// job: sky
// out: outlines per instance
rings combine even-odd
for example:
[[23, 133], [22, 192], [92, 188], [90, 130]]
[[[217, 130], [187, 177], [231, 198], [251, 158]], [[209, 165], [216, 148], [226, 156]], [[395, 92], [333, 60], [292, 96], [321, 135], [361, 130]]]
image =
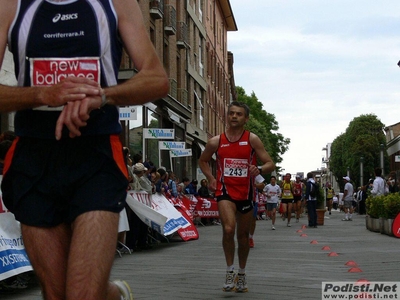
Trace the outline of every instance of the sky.
[[373, 1], [367, 0], [230, 0], [238, 31], [228, 32], [228, 50], [234, 54], [234, 70], [235, 84], [244, 88], [249, 96], [253, 91], [265, 110], [274, 115], [279, 125], [279, 133], [291, 140], [288, 151], [282, 156], [283, 160], [278, 166], [290, 173], [307, 172], [325, 167], [321, 160], [327, 154], [321, 149], [345, 131], [351, 121], [362, 114], [375, 114], [386, 127], [400, 122], [400, 68], [396, 65], [400, 58], [400, 0]]

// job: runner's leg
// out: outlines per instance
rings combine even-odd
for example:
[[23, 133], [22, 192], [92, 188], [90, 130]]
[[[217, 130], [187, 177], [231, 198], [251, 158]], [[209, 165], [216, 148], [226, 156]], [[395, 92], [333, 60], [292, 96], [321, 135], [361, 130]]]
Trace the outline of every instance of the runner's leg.
[[253, 217], [253, 211], [251, 211], [244, 214], [238, 213], [237, 214], [237, 232], [238, 250], [239, 264], [239, 268], [244, 269], [245, 269], [248, 256], [249, 252], [249, 240], [248, 242], [251, 221]]
[[102, 299], [111, 299], [120, 300], [121, 297], [117, 287], [113, 283], [109, 282], [110, 272], [114, 258], [118, 227], [119, 214], [106, 211], [91, 211], [86, 213], [79, 215], [73, 223], [72, 228], [73, 231], [72, 236], [66, 283], [67, 289], [67, 295], [66, 299], [72, 300], [77, 299], [93, 300]]
[[28, 255], [31, 263], [40, 282], [44, 298], [57, 300], [60, 299], [65, 299], [65, 289], [68, 252], [70, 245], [70, 236], [71, 232], [69, 227], [64, 224], [49, 228], [47, 227], [35, 227], [22, 224], [21, 228], [25, 246]]
[[[236, 204], [231, 201], [227, 200], [219, 200], [218, 203], [219, 214], [222, 227], [223, 231], [223, 235], [222, 242], [224, 252], [227, 266], [233, 265], [234, 261], [235, 247], [235, 243], [234, 239], [236, 227]], [[247, 232], [247, 248], [248, 246], [248, 236], [249, 232]]]

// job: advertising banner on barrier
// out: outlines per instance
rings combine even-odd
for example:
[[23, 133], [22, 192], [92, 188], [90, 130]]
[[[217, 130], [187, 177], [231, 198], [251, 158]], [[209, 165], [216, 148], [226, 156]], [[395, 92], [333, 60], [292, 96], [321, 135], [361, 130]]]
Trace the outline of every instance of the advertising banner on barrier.
[[127, 199], [127, 202], [130, 207], [144, 223], [158, 232], [166, 236], [173, 233], [181, 228], [185, 228], [190, 225], [189, 221], [161, 194], [154, 194], [150, 195], [144, 192], [129, 191]]
[[0, 213], [0, 281], [15, 275], [32, 270], [31, 264], [25, 251], [21, 231], [19, 222], [17, 221], [12, 213], [7, 212], [5, 213]]
[[196, 197], [191, 200], [195, 202], [194, 215], [195, 217], [208, 218], [219, 218], [219, 214], [217, 201], [213, 199], [207, 198]]
[[179, 236], [185, 241], [194, 240], [198, 239], [199, 235], [197, 229], [189, 215], [187, 214], [188, 210], [184, 207], [180, 206], [175, 206], [176, 209], [189, 221], [190, 225], [184, 228], [180, 228], [178, 231]]

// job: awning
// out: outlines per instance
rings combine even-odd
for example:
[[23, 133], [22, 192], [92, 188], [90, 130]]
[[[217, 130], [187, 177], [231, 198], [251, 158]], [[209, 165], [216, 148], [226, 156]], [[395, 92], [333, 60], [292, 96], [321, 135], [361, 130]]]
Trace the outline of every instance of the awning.
[[202, 153], [205, 149], [205, 145], [204, 145], [201, 143], [197, 141], [195, 142], [201, 150]]
[[180, 123], [180, 119], [179, 115], [174, 112], [168, 108], [167, 107], [167, 111], [170, 119], [175, 122]]

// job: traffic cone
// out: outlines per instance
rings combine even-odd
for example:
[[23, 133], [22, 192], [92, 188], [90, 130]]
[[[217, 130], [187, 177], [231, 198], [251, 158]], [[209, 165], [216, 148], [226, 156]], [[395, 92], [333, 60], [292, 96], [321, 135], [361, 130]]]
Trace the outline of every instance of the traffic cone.
[[330, 250], [332, 249], [328, 246], [324, 246], [323, 248], [322, 246], [322, 250]]
[[356, 262], [352, 261], [349, 261], [344, 264], [348, 266], [357, 267], [358, 266]]
[[370, 281], [364, 278], [360, 278], [362, 279], [356, 280], [358, 281], [354, 284], [358, 285], [362, 285], [370, 283]]
[[361, 272], [363, 271], [359, 268], [356, 267], [349, 269], [348, 272]]
[[319, 243], [315, 240], [313, 240], [309, 243], [312, 244], [317, 244]]
[[307, 237], [309, 235], [305, 234], [302, 234], [299, 236], [303, 237]]
[[330, 256], [337, 256], [339, 255], [335, 252], [331, 252], [327, 255]]

